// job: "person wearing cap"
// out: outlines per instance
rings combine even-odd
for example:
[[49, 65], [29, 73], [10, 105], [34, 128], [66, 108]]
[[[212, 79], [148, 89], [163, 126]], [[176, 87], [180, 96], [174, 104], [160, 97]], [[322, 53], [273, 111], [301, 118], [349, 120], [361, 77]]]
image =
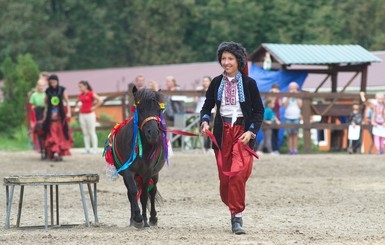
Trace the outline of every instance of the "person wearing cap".
[[50, 75], [48, 79], [48, 88], [46, 89], [45, 106], [45, 119], [43, 123], [43, 128], [46, 135], [45, 146], [47, 158], [56, 161], [61, 161], [63, 156], [71, 155], [70, 150], [73, 141], [69, 127], [68, 122], [71, 117], [71, 113], [68, 95], [64, 87], [59, 85], [59, 79], [57, 75]]
[[[208, 130], [212, 107], [217, 106], [217, 112], [214, 121], [214, 125], [213, 134], [218, 144], [219, 149], [213, 144], [214, 149], [217, 162], [222, 161], [222, 169], [219, 168], [220, 194], [222, 200], [228, 207], [231, 214], [231, 222], [232, 232], [236, 234], [246, 234], [243, 225], [242, 213], [245, 208], [245, 191], [246, 183], [251, 173], [253, 160], [252, 154], [246, 150], [245, 146], [240, 148], [237, 142], [240, 141], [242, 145], [248, 145], [252, 148], [255, 143], [255, 138], [261, 126], [263, 119], [264, 109], [259, 91], [255, 80], [249, 77], [247, 71], [247, 56], [245, 48], [240, 43], [230, 42], [222, 42], [217, 49], [217, 57], [218, 61], [224, 70], [222, 74], [213, 79], [206, 93], [206, 99], [202, 107], [200, 114], [201, 119], [200, 121], [203, 136], [207, 136], [206, 130]], [[229, 176], [224, 173], [231, 171], [238, 172], [233, 176]]]

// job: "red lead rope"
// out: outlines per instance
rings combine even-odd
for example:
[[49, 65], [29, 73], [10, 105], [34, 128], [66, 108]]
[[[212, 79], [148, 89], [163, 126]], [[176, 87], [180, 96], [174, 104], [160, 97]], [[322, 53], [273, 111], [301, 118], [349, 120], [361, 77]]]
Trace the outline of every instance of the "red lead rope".
[[[222, 154], [219, 146], [214, 136], [210, 130], [205, 130], [206, 133], [216, 147], [218, 148], [219, 156], [217, 159], [217, 164], [219, 169], [224, 175], [229, 176], [234, 176], [238, 174], [244, 170], [247, 166], [245, 163], [242, 153], [241, 156], [242, 161], [243, 165], [242, 168], [236, 171], [224, 171], [223, 169], [222, 158]], [[258, 159], [260, 159], [259, 158], [258, 154], [249, 147], [249, 145], [245, 144], [245, 145], [240, 142], [242, 141], [238, 141], [237, 144], [238, 149], [241, 154], [242, 152], [242, 147], [254, 157]], [[175, 134], [179, 135], [188, 136], [200, 136], [197, 134], [191, 133], [179, 130], [169, 130], [161, 129], [164, 131]]]

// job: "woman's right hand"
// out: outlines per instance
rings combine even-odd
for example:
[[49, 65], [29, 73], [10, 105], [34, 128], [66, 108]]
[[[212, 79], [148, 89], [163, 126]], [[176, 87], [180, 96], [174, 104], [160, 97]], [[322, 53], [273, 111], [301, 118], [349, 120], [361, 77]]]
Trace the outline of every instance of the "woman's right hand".
[[203, 123], [202, 121], [201, 128], [201, 132], [202, 136], [207, 137], [206, 129], [207, 130], [209, 130], [209, 125], [208, 123], [204, 121]]

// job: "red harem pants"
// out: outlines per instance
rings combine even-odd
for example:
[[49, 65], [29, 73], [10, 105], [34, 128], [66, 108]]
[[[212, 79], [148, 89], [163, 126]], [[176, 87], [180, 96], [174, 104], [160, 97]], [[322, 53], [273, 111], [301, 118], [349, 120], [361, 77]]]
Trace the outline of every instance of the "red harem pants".
[[[242, 212], [245, 208], [245, 194], [246, 182], [251, 174], [253, 159], [252, 155], [241, 147], [238, 149], [237, 143], [240, 136], [244, 133], [244, 129], [243, 125], [234, 125], [232, 128], [230, 123], [224, 123], [222, 141], [222, 156], [219, 155], [219, 151], [215, 150], [216, 158], [222, 157], [223, 171], [238, 171], [243, 167], [243, 163], [247, 165], [241, 172], [234, 176], [227, 176], [222, 173], [218, 167], [220, 186], [220, 195], [222, 200], [229, 208], [232, 215]], [[243, 155], [244, 162], [241, 160]]]

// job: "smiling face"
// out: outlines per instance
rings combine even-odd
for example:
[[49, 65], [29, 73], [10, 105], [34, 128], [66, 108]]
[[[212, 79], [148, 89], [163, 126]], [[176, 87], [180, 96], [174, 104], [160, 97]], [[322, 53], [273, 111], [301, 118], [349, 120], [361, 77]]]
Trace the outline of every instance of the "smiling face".
[[238, 63], [236, 58], [232, 53], [228, 52], [224, 51], [221, 58], [221, 65], [222, 67], [225, 71], [228, 76], [233, 77], [236, 75], [239, 69], [238, 68]]

